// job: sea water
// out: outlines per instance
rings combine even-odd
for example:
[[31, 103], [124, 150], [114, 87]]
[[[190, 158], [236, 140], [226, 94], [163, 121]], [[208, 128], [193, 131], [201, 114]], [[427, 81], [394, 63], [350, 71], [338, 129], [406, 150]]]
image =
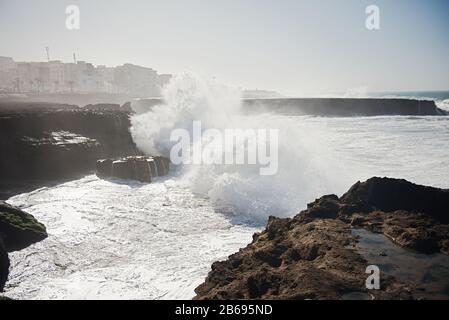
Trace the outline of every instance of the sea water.
[[13, 197], [7, 202], [21, 207], [46, 225], [50, 237], [19, 252], [11, 253], [11, 274], [6, 289], [6, 296], [19, 299], [188, 299], [195, 295], [194, 288], [204, 281], [214, 261], [222, 260], [251, 242], [252, 234], [263, 228], [269, 215], [289, 217], [305, 208], [307, 203], [325, 194], [342, 194], [355, 182], [375, 176], [385, 176], [408, 179], [412, 182], [449, 189], [449, 117], [440, 116], [430, 117], [402, 116], [334, 118], [265, 114], [246, 116], [238, 113], [239, 99], [233, 90], [204, 82], [197, 78], [182, 74], [165, 91], [166, 105], [156, 108], [153, 112], [137, 115], [132, 119], [131, 133], [138, 146], [149, 154], [165, 154], [170, 149], [169, 132], [176, 128], [191, 129], [192, 120], [200, 120], [209, 128], [270, 128], [279, 130], [279, 170], [274, 176], [261, 176], [256, 168], [243, 165], [188, 165], [171, 168], [171, 176], [156, 179], [150, 184], [119, 180], [102, 180], [93, 175], [77, 180]]

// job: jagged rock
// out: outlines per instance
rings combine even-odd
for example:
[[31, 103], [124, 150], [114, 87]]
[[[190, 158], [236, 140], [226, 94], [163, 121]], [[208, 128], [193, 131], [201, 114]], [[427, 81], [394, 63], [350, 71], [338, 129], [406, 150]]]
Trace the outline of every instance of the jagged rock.
[[118, 159], [103, 159], [97, 161], [97, 175], [102, 178], [109, 177], [115, 177], [121, 179], [126, 179], [137, 180], [143, 182], [151, 182], [152, 178], [167, 175], [169, 171], [169, 159], [162, 157], [155, 157], [134, 156]]
[[[320, 219], [312, 220], [304, 218], [302, 219], [270, 219], [266, 230], [259, 234], [251, 244], [222, 262], [215, 262], [205, 282], [195, 289], [197, 295], [195, 299], [339, 299], [347, 292], [361, 291], [364, 287], [366, 263], [358, 254], [346, 247], [357, 240], [351, 235], [350, 227], [342, 221], [335, 219]], [[386, 277], [382, 283], [383, 289], [373, 294], [379, 299], [390, 299], [394, 297], [406, 299], [411, 298], [406, 290], [391, 278]], [[268, 231], [275, 229], [275, 233]]]
[[[436, 252], [449, 253], [448, 190], [419, 186], [403, 180], [383, 178], [374, 178], [362, 183], [358, 182], [341, 199], [334, 195], [325, 196], [308, 205], [308, 208], [293, 218], [282, 219], [270, 217], [266, 229], [254, 235], [252, 243], [224, 261], [214, 263], [211, 271], [203, 284], [196, 288], [196, 299], [343, 299], [347, 293], [357, 292], [369, 296], [364, 285], [366, 278], [365, 269], [368, 263], [353, 249], [353, 245], [357, 240], [350, 231], [352, 227], [367, 229], [374, 232], [383, 233], [400, 246], [424, 253], [432, 253]], [[383, 275], [381, 286], [381, 290], [369, 291], [369, 295], [376, 299], [411, 299], [412, 295], [406, 285], [389, 276]]]

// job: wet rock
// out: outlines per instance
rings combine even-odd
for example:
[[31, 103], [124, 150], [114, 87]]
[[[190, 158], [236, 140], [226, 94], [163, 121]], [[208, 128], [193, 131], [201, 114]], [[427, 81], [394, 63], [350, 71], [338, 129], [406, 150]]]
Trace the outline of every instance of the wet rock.
[[363, 224], [365, 220], [363, 217], [359, 216], [353, 216], [351, 222], [351, 226], [359, 226]]
[[42, 240], [46, 238], [47, 234], [45, 226], [37, 221], [33, 216], [15, 207], [9, 205], [3, 202], [0, 202], [0, 236], [3, 240], [3, 244], [8, 252], [21, 250], [34, 243]]
[[21, 250], [34, 243], [41, 241], [47, 237], [46, 228], [31, 215], [15, 207], [9, 205], [3, 202], [0, 202], [0, 291], [2, 291], [8, 277], [10, 265], [7, 252]]
[[101, 160], [97, 160], [96, 166], [97, 170], [97, 175], [100, 177], [108, 177], [112, 176], [113, 160], [111, 159], [99, 159]]
[[[276, 229], [276, 235], [270, 235], [268, 230], [261, 232], [250, 245], [233, 255], [226, 261], [214, 263], [206, 281], [195, 290], [197, 294], [196, 299], [341, 299], [344, 292], [361, 291], [366, 292], [364, 288], [366, 262], [352, 250], [346, 248], [347, 244], [357, 240], [351, 235], [350, 226], [337, 219], [324, 219], [318, 218], [314, 220], [301, 218], [280, 224], [283, 219], [271, 220], [271, 232]], [[410, 297], [399, 285], [389, 278], [385, 280], [385, 290], [377, 292], [375, 296], [379, 299], [385, 299], [394, 297], [406, 299]]]
[[169, 171], [169, 166], [170, 162], [168, 158], [160, 157], [129, 156], [129, 157], [116, 159], [103, 159], [97, 161], [97, 175], [102, 178], [111, 177], [122, 179], [137, 180], [143, 182], [151, 182], [153, 178], [167, 175]]
[[[421, 186], [402, 180], [383, 178], [374, 178], [362, 183], [358, 182], [341, 199], [334, 195], [325, 196], [309, 204], [307, 209], [292, 218], [286, 219], [270, 217], [266, 229], [254, 235], [252, 243], [232, 256], [228, 260], [214, 263], [211, 271], [203, 284], [196, 288], [196, 299], [347, 299], [353, 297], [353, 292], [357, 293], [356, 297], [369, 297], [375, 299], [408, 299], [412, 297], [407, 285], [390, 276], [382, 274], [381, 290], [367, 291], [365, 287], [367, 262], [354, 249], [354, 245], [359, 239], [350, 232], [352, 227], [363, 228], [370, 231], [384, 234], [399, 246], [424, 253], [449, 252], [449, 195], [447, 190]], [[376, 249], [387, 264], [390, 257], [385, 255], [381, 247]]]
[[9, 261], [8, 254], [1, 238], [0, 236], [0, 292], [2, 292], [8, 277], [9, 269], [10, 262]]

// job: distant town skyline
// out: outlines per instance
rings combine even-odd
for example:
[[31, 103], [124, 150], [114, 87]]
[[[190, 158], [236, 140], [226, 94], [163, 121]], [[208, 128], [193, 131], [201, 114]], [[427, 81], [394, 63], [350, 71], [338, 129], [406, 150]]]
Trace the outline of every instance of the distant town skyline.
[[103, 65], [94, 65], [89, 62], [78, 60], [74, 57], [74, 61], [66, 63], [59, 60], [53, 60], [48, 56], [47, 61], [17, 61], [10, 57], [0, 56], [0, 93], [31, 93], [35, 94], [46, 93], [97, 93], [128, 94], [143, 97], [157, 97], [161, 95], [161, 90], [169, 81], [172, 75], [168, 74], [160, 74], [154, 69], [127, 63], [120, 66], [110, 67]]
[[[95, 65], [87, 61], [78, 60], [74, 54], [72, 62], [51, 59], [47, 48], [47, 61], [17, 61], [12, 57], [0, 56], [0, 93], [28, 93], [32, 94], [49, 93], [104, 93], [133, 95], [137, 97], [161, 97], [163, 88], [173, 76], [172, 74], [161, 74], [152, 68], [128, 63], [117, 66]], [[268, 90], [245, 88], [241, 88], [243, 98], [276, 98], [284, 96], [277, 92]]]
[[[18, 61], [46, 61], [45, 47], [50, 47], [51, 59], [70, 62], [74, 52], [78, 59], [90, 62], [95, 65], [118, 66], [127, 63], [153, 68], [164, 74], [175, 74], [188, 71], [242, 88], [273, 90], [291, 96], [312, 95], [346, 92], [449, 90], [449, 62], [446, 55], [449, 50], [449, 0], [376, 0], [372, 1], [358, 0], [280, 0], [217, 1], [193, 0], [188, 2], [179, 0], [157, 1], [86, 0], [52, 1], [0, 0], [0, 55], [12, 57]], [[67, 5], [77, 5], [80, 10], [80, 30], [70, 30], [65, 27]], [[380, 9], [380, 30], [366, 29], [366, 7], [374, 4]]]

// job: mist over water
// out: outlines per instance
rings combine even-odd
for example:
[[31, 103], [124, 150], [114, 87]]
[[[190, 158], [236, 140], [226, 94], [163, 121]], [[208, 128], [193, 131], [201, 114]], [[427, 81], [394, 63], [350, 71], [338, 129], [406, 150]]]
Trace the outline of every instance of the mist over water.
[[173, 128], [192, 130], [192, 120], [202, 120], [203, 129], [248, 128], [279, 129], [279, 171], [274, 176], [260, 176], [258, 166], [242, 165], [186, 165], [173, 168], [170, 176], [156, 179], [150, 184], [112, 179], [104, 180], [92, 176], [13, 197], [7, 202], [21, 207], [47, 226], [48, 238], [25, 249], [10, 254], [12, 267], [6, 295], [18, 299], [119, 299], [191, 299], [195, 294], [193, 289], [204, 280], [213, 262], [225, 258], [250, 242], [253, 233], [263, 228], [268, 215], [291, 216], [304, 209], [307, 203], [326, 194], [342, 195], [354, 182], [376, 176], [403, 178], [416, 183], [449, 189], [449, 116], [393, 116], [336, 118], [278, 115], [269, 113], [246, 116], [240, 113], [240, 95], [237, 90], [184, 73], [176, 78], [165, 90], [166, 103], [145, 114], [136, 115], [132, 120], [132, 134], [139, 147], [147, 153], [167, 155], [172, 144], [168, 139]]
[[449, 99], [448, 99], [441, 101], [437, 101], [436, 103], [439, 108], [449, 112]]
[[[271, 176], [260, 176], [259, 166], [251, 165], [229, 165], [221, 164], [181, 165], [175, 169], [175, 174], [181, 178], [181, 182], [197, 194], [210, 199], [219, 211], [231, 214], [235, 220], [253, 223], [264, 223], [269, 215], [288, 216], [293, 214], [306, 203], [318, 195], [342, 189], [354, 180], [357, 174], [354, 170], [345, 173], [344, 169], [338, 162], [333, 160], [333, 156], [322, 133], [311, 123], [306, 122], [300, 123], [293, 118], [280, 117], [269, 113], [258, 115], [244, 115], [241, 111], [241, 93], [236, 89], [224, 86], [212, 81], [207, 81], [190, 74], [180, 74], [164, 89], [164, 99], [165, 103], [144, 114], [135, 115], [132, 119], [131, 133], [138, 147], [148, 153], [169, 156], [171, 148], [175, 142], [170, 142], [170, 134], [175, 129], [182, 128], [187, 130], [192, 134], [192, 121], [201, 121], [203, 129], [216, 129], [223, 133], [225, 129], [279, 129], [278, 172]], [[218, 153], [222, 151], [222, 145], [212, 145]], [[235, 152], [234, 148], [223, 152]], [[247, 150], [251, 141], [247, 141]]]

